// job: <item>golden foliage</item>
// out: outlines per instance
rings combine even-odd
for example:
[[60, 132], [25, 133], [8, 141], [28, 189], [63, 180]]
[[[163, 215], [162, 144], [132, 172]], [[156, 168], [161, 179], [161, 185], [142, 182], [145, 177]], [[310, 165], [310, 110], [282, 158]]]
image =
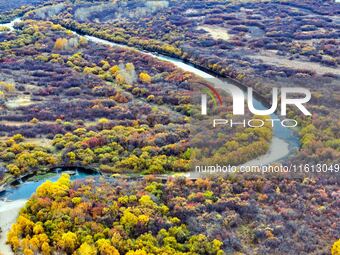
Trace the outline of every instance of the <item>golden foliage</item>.
[[334, 255], [340, 255], [340, 239], [338, 239], [333, 245], [331, 250], [331, 254]]
[[144, 83], [148, 84], [151, 83], [151, 77], [148, 73], [142, 72], [141, 72], [139, 76], [140, 80]]
[[68, 41], [66, 38], [58, 38], [55, 43], [54, 48], [57, 50], [64, 50], [66, 48]]

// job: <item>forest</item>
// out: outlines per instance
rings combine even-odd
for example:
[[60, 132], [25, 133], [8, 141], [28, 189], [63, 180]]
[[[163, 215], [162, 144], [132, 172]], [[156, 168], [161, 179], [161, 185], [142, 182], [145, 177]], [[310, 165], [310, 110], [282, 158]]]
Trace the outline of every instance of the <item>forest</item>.
[[[194, 140], [190, 133], [198, 109], [192, 99], [193, 87], [207, 87], [206, 82], [192, 74], [184, 72], [167, 63], [127, 49], [109, 47], [97, 44], [75, 35], [68, 30], [51, 22], [27, 20], [16, 25], [17, 31], [0, 34], [1, 63], [2, 113], [0, 117], [1, 150], [0, 155], [5, 170], [3, 182], [8, 182], [17, 177], [36, 170], [45, 171], [54, 166], [72, 166], [95, 167], [106, 173], [127, 173], [158, 174], [172, 172], [185, 172], [190, 170], [191, 151], [195, 148], [195, 155], [200, 155], [203, 146], [199, 139], [204, 135], [197, 131]], [[232, 152], [229, 158], [223, 160], [232, 164], [242, 163], [266, 152], [269, 146], [272, 131], [269, 127], [257, 128], [248, 128], [238, 127], [210, 133], [208, 137], [215, 137], [210, 147], [216, 147], [209, 157], [224, 157], [226, 151]]]
[[[330, 0], [247, 1], [199, 0], [144, 1], [140, 0], [90, 1], [31, 0], [0, 2], [0, 23], [6, 23], [20, 17], [13, 30], [0, 24], [0, 192], [11, 183], [33, 173], [39, 176], [57, 167], [83, 167], [100, 171], [104, 175], [71, 182], [70, 176], [63, 174], [57, 182], [45, 181], [27, 202], [6, 238], [15, 254], [153, 255], [294, 254], [340, 254], [339, 198], [339, 175], [291, 176], [280, 174], [274, 176], [232, 174], [222, 177], [196, 178], [174, 177], [191, 172], [194, 163], [206, 164], [241, 165], [270, 152], [274, 131], [268, 124], [261, 128], [224, 127], [219, 130], [202, 128], [211, 120], [202, 118], [197, 94], [212, 87], [207, 80], [147, 54], [143, 51], [174, 57], [242, 88], [252, 87], [263, 101], [270, 103], [272, 87], [302, 86], [313, 92], [308, 108], [313, 114], [307, 117], [301, 116], [297, 108], [288, 108], [288, 118], [296, 119], [300, 125], [292, 131], [298, 134], [299, 147], [275, 164], [340, 164], [340, 104], [339, 5]], [[215, 98], [208, 98], [209, 111], [219, 118], [230, 118], [232, 98], [218, 88], [216, 92], [226, 100], [220, 109], [214, 109]], [[108, 46], [88, 39], [87, 35], [126, 45], [130, 48]], [[245, 118], [269, 118], [256, 116], [247, 112]]]
[[231, 78], [237, 83], [253, 88], [270, 101], [270, 92], [272, 87], [291, 86], [300, 86], [309, 88], [313, 95], [310, 107], [313, 113], [312, 117], [301, 117], [295, 109], [290, 109], [290, 117], [299, 120], [302, 149], [290, 162], [315, 163], [321, 161], [336, 162], [339, 157], [339, 124], [338, 120], [340, 95], [339, 86], [339, 20], [336, 15], [340, 12], [339, 5], [330, 0], [326, 1], [231, 1], [227, 3], [223, 1], [145, 1], [118, 1], [113, 4], [107, 1], [100, 1], [94, 6], [86, 7], [86, 1], [81, 1], [75, 4], [68, 4], [44, 7], [25, 14], [29, 18], [50, 20], [77, 31], [113, 41], [180, 58], [223, 76]]
[[113, 255], [126, 254], [131, 255], [162, 254], [200, 254], [205, 255], [242, 254], [329, 254], [330, 250], [328, 240], [336, 235], [339, 194], [336, 178], [326, 180], [313, 180], [306, 178], [291, 180], [277, 178], [269, 181], [264, 178], [249, 178], [243, 179], [239, 176], [234, 176], [227, 179], [199, 179], [195, 181], [182, 178], [173, 178], [163, 183], [151, 177], [138, 181], [100, 177], [96, 180], [92, 179], [70, 183], [69, 177], [65, 174], [55, 183], [47, 182], [40, 186], [21, 212], [17, 221], [12, 227], [8, 235], [9, 243], [18, 254], [50, 254], [54, 252], [61, 254], [94, 254]]

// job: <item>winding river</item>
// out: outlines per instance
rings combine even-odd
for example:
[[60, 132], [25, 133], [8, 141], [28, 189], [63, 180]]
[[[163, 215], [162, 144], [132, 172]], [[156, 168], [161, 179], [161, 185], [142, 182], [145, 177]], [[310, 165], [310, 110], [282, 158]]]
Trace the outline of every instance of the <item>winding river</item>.
[[[11, 225], [16, 219], [19, 209], [23, 206], [25, 202], [35, 191], [39, 185], [48, 179], [53, 181], [57, 180], [61, 173], [56, 173], [55, 175], [47, 177], [35, 182], [31, 181], [25, 182], [10, 189], [0, 196], [0, 226], [5, 234]], [[264, 165], [279, 161], [297, 151], [300, 145], [298, 137], [292, 129], [285, 128], [280, 125], [275, 125], [273, 129], [273, 137], [268, 152], [261, 156], [242, 165]], [[115, 43], [92, 36], [86, 35], [84, 37], [95, 43], [107, 45], [113, 47], [121, 47], [134, 50], [146, 54], [163, 61], [169, 62], [185, 71], [193, 73], [201, 77], [217, 88], [219, 88], [228, 92], [237, 86], [230, 82], [215, 76], [181, 60], [159, 54], [152, 53], [139, 50], [139, 49]], [[0, 250], [7, 254], [11, 254], [9, 247], [5, 245], [5, 236], [3, 233], [0, 242]], [[253, 105], [258, 109], [267, 109], [266, 103], [257, 98]], [[72, 180], [88, 178], [89, 174], [77, 171], [77, 174], [71, 177]], [[14, 24], [21, 21], [21, 18], [15, 18], [12, 22], [0, 25], [10, 28], [10, 30], [14, 30]], [[189, 173], [184, 174], [193, 178], [205, 176], [201, 173], [193, 172]], [[280, 119], [276, 114], [272, 114], [271, 119]], [[74, 30], [73, 33], [79, 36], [84, 36], [77, 33]]]
[[[283, 127], [279, 124], [275, 123], [273, 130], [273, 137], [268, 152], [258, 158], [245, 163], [244, 165], [264, 165], [279, 161], [298, 150], [300, 145], [298, 136], [292, 129]], [[220, 78], [200, 69], [189, 63], [186, 63], [179, 59], [159, 54], [143, 51], [136, 48], [125, 45], [112, 42], [92, 36], [86, 35], [81, 35], [74, 31], [71, 31], [79, 37], [85, 37], [86, 39], [95, 43], [101, 44], [113, 47], [121, 47], [139, 52], [153, 57], [163, 61], [169, 62], [185, 71], [190, 72], [204, 79], [217, 88], [222, 89], [228, 93], [238, 87], [230, 81]], [[255, 97], [254, 103], [254, 107], [258, 109], [267, 109], [266, 103]], [[17, 18], [9, 23], [3, 24], [1, 25], [7, 27], [11, 30], [14, 30], [14, 24], [21, 21], [21, 18]], [[276, 114], [272, 114], [271, 119], [281, 119]]]
[[[275, 123], [273, 130], [273, 137], [268, 152], [258, 158], [245, 163], [244, 165], [264, 165], [279, 161], [298, 150], [300, 145], [298, 135], [291, 129], [283, 127], [279, 124]], [[163, 61], [169, 62], [185, 71], [190, 72], [204, 79], [216, 87], [224, 90], [229, 93], [235, 89], [236, 85], [232, 84], [232, 82], [215, 76], [194, 66], [189, 63], [186, 63], [179, 59], [159, 54], [139, 50], [139, 49], [125, 45], [112, 42], [92, 36], [84, 35], [86, 39], [95, 43], [101, 44], [113, 47], [122, 47], [143, 53]], [[254, 104], [255, 108], [260, 109], [267, 109], [266, 103], [255, 97]], [[21, 21], [21, 18], [17, 18], [9, 23], [3, 24], [1, 25], [7, 27], [11, 30], [14, 30], [14, 24]], [[281, 119], [276, 114], [272, 114], [271, 119]], [[84, 36], [72, 31], [75, 34], [80, 37]]]

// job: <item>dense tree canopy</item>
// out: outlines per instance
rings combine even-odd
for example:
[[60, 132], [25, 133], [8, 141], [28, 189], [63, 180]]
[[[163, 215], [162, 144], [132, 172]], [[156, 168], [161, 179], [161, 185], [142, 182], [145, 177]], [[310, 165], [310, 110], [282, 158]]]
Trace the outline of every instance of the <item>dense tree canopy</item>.
[[[159, 254], [186, 254], [219, 255], [231, 253], [254, 254], [288, 254], [293, 252], [297, 254], [328, 254], [331, 249], [330, 240], [334, 241], [338, 229], [337, 214], [337, 206], [334, 202], [338, 195], [336, 178], [327, 182], [317, 179], [282, 179], [274, 176], [272, 180], [258, 177], [246, 178], [234, 176], [224, 179], [198, 179], [194, 181], [185, 178], [169, 179], [165, 184], [152, 177], [137, 181], [120, 178], [108, 178], [101, 177], [70, 183], [69, 176], [63, 175], [56, 183], [46, 182], [40, 186], [21, 212], [19, 217], [8, 235], [8, 241], [17, 253], [40, 252], [47, 255], [53, 252], [71, 254], [103, 254], [111, 255], [126, 254], [130, 255]], [[335, 243], [332, 249], [332, 254], [337, 254], [339, 244]]]

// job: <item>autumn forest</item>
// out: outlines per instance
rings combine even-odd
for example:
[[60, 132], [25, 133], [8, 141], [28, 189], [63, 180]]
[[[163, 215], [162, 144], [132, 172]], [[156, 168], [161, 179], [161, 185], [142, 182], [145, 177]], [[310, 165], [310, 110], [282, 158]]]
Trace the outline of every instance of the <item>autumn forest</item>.
[[[0, 1], [0, 254], [48, 255], [57, 254], [90, 255], [149, 255], [295, 254], [340, 254], [340, 200], [339, 177], [340, 141], [340, 105], [339, 4], [331, 0], [241, 1], [206, 0], [132, 1], [51, 0]], [[298, 126], [292, 129], [276, 129], [267, 124], [262, 127], [225, 126], [215, 129], [209, 127], [210, 120], [202, 117], [197, 91], [207, 93], [209, 110], [218, 119], [232, 118], [232, 96], [218, 82], [243, 89], [254, 88], [258, 104], [270, 106], [272, 87], [303, 87], [311, 91], [312, 96], [308, 104], [312, 116], [305, 116], [295, 107], [288, 107], [287, 117], [297, 120]], [[263, 175], [235, 173], [208, 175], [194, 174], [194, 164], [218, 164], [227, 165], [320, 165], [332, 166], [330, 173], [306, 173], [294, 175], [285, 173]], [[43, 180], [40, 186], [25, 197], [22, 204], [16, 206], [17, 217], [9, 221], [11, 197], [23, 183], [32, 183]], [[266, 120], [272, 116], [257, 116], [246, 110], [244, 117]], [[95, 174], [80, 178], [74, 169], [85, 170]], [[224, 106], [216, 107], [220, 95], [224, 100]]]

